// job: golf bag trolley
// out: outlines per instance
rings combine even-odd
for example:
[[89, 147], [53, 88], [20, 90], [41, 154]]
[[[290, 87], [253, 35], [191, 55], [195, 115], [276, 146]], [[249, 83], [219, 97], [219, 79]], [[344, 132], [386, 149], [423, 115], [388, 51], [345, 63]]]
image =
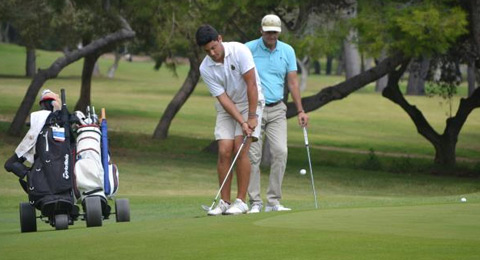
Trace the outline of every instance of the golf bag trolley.
[[[75, 166], [76, 184], [75, 194], [77, 199], [81, 202], [83, 209], [85, 213], [84, 217], [88, 227], [102, 226], [102, 219], [108, 219], [111, 213], [111, 208], [108, 203], [108, 199], [113, 199], [118, 188], [118, 171], [117, 167], [110, 159], [108, 148], [108, 139], [105, 112], [102, 108], [102, 118], [100, 123], [93, 107], [91, 114], [90, 107], [87, 107], [87, 113], [86, 117], [80, 110], [75, 112], [76, 116], [79, 120], [79, 124], [76, 131], [77, 135], [76, 142], [76, 162]], [[117, 222], [126, 222], [130, 221], [130, 212], [128, 199], [115, 199], [115, 213]]]
[[19, 180], [22, 187], [28, 195], [29, 202], [20, 203], [20, 218], [21, 232], [33, 232], [37, 231], [36, 218], [36, 209], [40, 211], [40, 216], [38, 217], [58, 230], [66, 229], [79, 217], [79, 208], [75, 205], [73, 193], [73, 169], [74, 159], [72, 155], [73, 144], [71, 143], [70, 122], [70, 117], [65, 104], [65, 95], [62, 89], [62, 105], [61, 109], [53, 112], [43, 111], [44, 115], [48, 115], [43, 126], [38, 134], [34, 147], [35, 151], [34, 160], [32, 166], [28, 168], [22, 164], [24, 160], [20, 159], [16, 164], [16, 169], [23, 168], [23, 173], [13, 172], [21, 178]]
[[[104, 128], [93, 121], [85, 125], [85, 118], [78, 118], [82, 113], [69, 114], [65, 101], [65, 91], [61, 89], [61, 109], [53, 112], [46, 110], [31, 113], [31, 131], [35, 124], [37, 131], [29, 132], [20, 145], [35, 150], [32, 166], [28, 167], [23, 164], [26, 159], [15, 154], [5, 163], [6, 170], [18, 176], [21, 186], [28, 195], [28, 202], [23, 202], [19, 204], [21, 232], [37, 232], [37, 226], [36, 219], [39, 218], [59, 230], [66, 229], [81, 217], [86, 221], [87, 227], [102, 226], [102, 219], [108, 219], [111, 214], [115, 214], [117, 222], [130, 222], [130, 212], [128, 199], [116, 199], [115, 204], [115, 212], [112, 213], [106, 198], [113, 199], [118, 187], [118, 173], [116, 165], [112, 164], [107, 156], [106, 165], [107, 172], [104, 174], [103, 160], [101, 150], [105, 150], [108, 157], [108, 144], [104, 144], [100, 141], [101, 137], [107, 139], [106, 119]], [[76, 139], [72, 126], [78, 126]], [[110, 185], [111, 182], [114, 188], [105, 188], [104, 183]], [[84, 214], [82, 214], [76, 202], [82, 206]], [[41, 211], [38, 217], [36, 210]], [[37, 118], [45, 120], [45, 124]], [[108, 180], [104, 181], [105, 176]]]

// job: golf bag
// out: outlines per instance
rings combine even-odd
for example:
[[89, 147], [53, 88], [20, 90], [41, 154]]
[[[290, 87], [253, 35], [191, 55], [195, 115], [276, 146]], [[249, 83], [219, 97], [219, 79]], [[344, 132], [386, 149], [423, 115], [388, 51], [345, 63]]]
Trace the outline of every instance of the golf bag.
[[[35, 153], [34, 162], [32, 166], [26, 174], [26, 181], [20, 178], [20, 183], [28, 195], [30, 204], [42, 212], [43, 216], [52, 217], [57, 214], [70, 214], [73, 209], [74, 202], [72, 190], [74, 176], [72, 176], [73, 164], [73, 160], [70, 139], [70, 133], [68, 112], [61, 110], [53, 112], [48, 116], [44, 125], [37, 138], [35, 146]], [[64, 113], [67, 113], [66, 118]]]
[[[118, 189], [118, 173], [117, 166], [111, 162], [108, 154], [107, 153], [108, 163], [107, 176], [105, 176], [105, 170], [102, 164], [102, 156], [106, 156], [102, 152], [102, 133], [99, 125], [94, 123], [90, 124], [80, 125], [77, 130], [77, 148], [75, 170], [76, 178], [76, 186], [80, 195], [81, 200], [88, 196], [100, 196], [105, 199], [107, 197], [113, 197]], [[76, 111], [77, 115], [80, 113]]]
[[87, 196], [95, 195], [105, 198], [105, 195], [103, 191], [103, 168], [101, 162], [101, 152], [100, 147], [101, 133], [99, 127], [95, 125], [82, 125], [77, 130], [77, 146], [75, 170], [76, 176], [77, 177], [76, 181], [78, 192], [82, 201]]

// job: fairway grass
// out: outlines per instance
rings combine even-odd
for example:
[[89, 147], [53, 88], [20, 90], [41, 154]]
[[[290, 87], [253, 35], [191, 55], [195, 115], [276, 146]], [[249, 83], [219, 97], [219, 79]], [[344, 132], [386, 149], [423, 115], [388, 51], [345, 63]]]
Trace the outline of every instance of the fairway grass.
[[[105, 221], [103, 227], [87, 229], [81, 221], [66, 231], [54, 231], [41, 225], [38, 233], [19, 234], [18, 227], [0, 231], [0, 252], [9, 259], [62, 259], [73, 255], [80, 259], [98, 258], [105, 259], [478, 259], [480, 252], [479, 224], [480, 204], [476, 202], [435, 205], [331, 209], [303, 211], [294, 211], [287, 213], [263, 213], [254, 215], [213, 217], [199, 216], [176, 218], [136, 218], [139, 210], [134, 205], [132, 223], [113, 223], [113, 220]], [[163, 213], [151, 211], [151, 215]], [[179, 207], [187, 206], [180, 203]]]

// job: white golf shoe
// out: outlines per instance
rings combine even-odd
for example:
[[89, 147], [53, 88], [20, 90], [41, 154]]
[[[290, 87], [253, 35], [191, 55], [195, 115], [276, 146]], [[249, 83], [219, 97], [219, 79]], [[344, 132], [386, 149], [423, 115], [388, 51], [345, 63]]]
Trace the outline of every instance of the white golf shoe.
[[243, 214], [247, 213], [248, 209], [248, 205], [241, 200], [242, 199], [237, 198], [234, 203], [230, 206], [225, 213], [227, 215], [236, 215]]
[[215, 216], [220, 215], [225, 213], [230, 206], [230, 204], [226, 202], [221, 199], [215, 208], [209, 210], [207, 214], [210, 216]]
[[265, 211], [265, 212], [278, 211], [291, 211], [291, 208], [287, 208], [279, 204], [278, 205], [272, 206], [266, 206]]
[[260, 203], [254, 203], [251, 208], [249, 212], [248, 210], [248, 214], [251, 214], [260, 213], [262, 209], [262, 204]]

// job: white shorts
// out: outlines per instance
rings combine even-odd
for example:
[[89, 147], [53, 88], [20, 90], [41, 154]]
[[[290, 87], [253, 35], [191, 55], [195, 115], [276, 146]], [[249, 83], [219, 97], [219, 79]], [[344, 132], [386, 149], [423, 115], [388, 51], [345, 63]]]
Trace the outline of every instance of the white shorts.
[[[216, 123], [214, 132], [216, 140], [225, 139], [230, 140], [234, 140], [236, 136], [242, 136], [243, 132], [241, 124], [239, 123], [227, 112], [225, 110], [221, 104], [217, 102], [215, 106], [217, 113]], [[262, 101], [258, 103], [256, 112], [258, 116], [258, 124], [253, 133], [252, 132], [253, 141], [257, 141], [260, 134], [261, 128], [261, 123], [263, 111], [264, 102]], [[242, 115], [246, 122], [248, 118], [248, 102], [236, 104], [237, 109]]]

